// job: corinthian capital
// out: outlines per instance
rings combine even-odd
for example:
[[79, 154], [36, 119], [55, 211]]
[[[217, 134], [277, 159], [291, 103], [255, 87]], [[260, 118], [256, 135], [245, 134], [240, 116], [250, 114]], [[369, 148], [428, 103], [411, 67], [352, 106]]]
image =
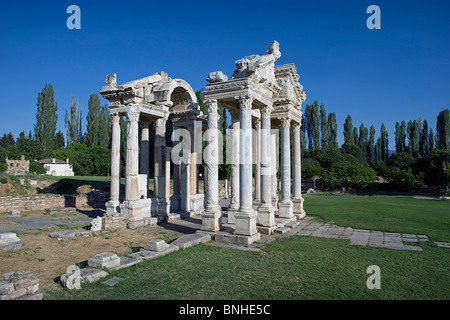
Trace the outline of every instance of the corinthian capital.
[[252, 109], [252, 105], [253, 99], [248, 95], [243, 95], [241, 96], [236, 96], [235, 99], [237, 99], [239, 101], [240, 107], [241, 109], [246, 108]]
[[261, 109], [261, 117], [264, 118], [270, 118], [270, 115], [273, 110], [273, 107], [271, 106], [267, 106]]
[[217, 114], [218, 112], [218, 104], [216, 99], [208, 99], [204, 101], [207, 107], [208, 113], [208, 114], [212, 113]]
[[131, 108], [128, 112], [127, 110], [127, 118], [128, 122], [137, 122], [139, 120], [140, 112], [140, 111], [132, 109]]
[[291, 119], [287, 117], [282, 117], [284, 118], [280, 118], [280, 120], [282, 127], [289, 127], [290, 125], [290, 123]]
[[300, 124], [296, 122], [294, 122], [292, 126], [292, 127], [294, 133], [298, 133], [300, 130], [301, 124]]
[[119, 123], [120, 119], [120, 117], [119, 113], [112, 113], [111, 115], [112, 123]]

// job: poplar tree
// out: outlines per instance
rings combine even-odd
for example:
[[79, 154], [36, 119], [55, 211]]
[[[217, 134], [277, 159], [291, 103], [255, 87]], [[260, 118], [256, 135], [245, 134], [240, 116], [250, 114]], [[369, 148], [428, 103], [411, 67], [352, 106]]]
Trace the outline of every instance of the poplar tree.
[[327, 116], [324, 105], [322, 103], [320, 106], [320, 122], [321, 142], [321, 148], [325, 149], [329, 147], [330, 143], [330, 128], [327, 120]]
[[445, 109], [440, 112], [437, 117], [436, 128], [436, 149], [440, 149], [445, 150], [449, 149], [450, 145], [450, 113], [449, 109]]
[[336, 149], [338, 149], [337, 132], [337, 126], [336, 115], [333, 111], [333, 113], [328, 114], [328, 125], [330, 132], [329, 144], [329, 148]]
[[79, 142], [78, 133], [79, 135], [79, 121], [78, 102], [75, 101], [75, 98], [72, 94], [71, 102], [72, 100], [71, 105], [69, 108], [69, 113], [66, 109], [65, 118], [65, 124], [67, 136], [67, 145], [72, 145]]
[[56, 127], [58, 117], [57, 112], [58, 106], [54, 99], [54, 93], [53, 88], [51, 84], [46, 84], [40, 93], [38, 93], [37, 106], [36, 119], [36, 123], [34, 126], [35, 137], [40, 144], [42, 149], [42, 153], [44, 157], [48, 157], [52, 151], [54, 146], [55, 141], [55, 137]]
[[350, 144], [354, 143], [354, 141], [352, 119], [350, 115], [348, 115], [345, 121], [344, 126], [344, 133], [343, 131], [344, 137], [344, 143]]

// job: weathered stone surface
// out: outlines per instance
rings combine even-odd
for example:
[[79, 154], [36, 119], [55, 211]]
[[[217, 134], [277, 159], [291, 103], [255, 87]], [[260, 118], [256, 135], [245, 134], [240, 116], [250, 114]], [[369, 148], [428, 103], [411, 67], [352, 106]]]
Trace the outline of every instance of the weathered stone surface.
[[8, 214], [9, 217], [20, 217], [20, 210], [16, 209], [12, 209]]
[[221, 71], [215, 71], [217, 72], [212, 72], [208, 74], [206, 81], [210, 83], [214, 83], [218, 82], [227, 81], [228, 79], [228, 77]]
[[449, 248], [450, 248], [450, 243], [440, 242], [435, 242], [435, 243], [438, 247]]
[[76, 238], [76, 235], [74, 231], [63, 231], [61, 232], [55, 232], [49, 235], [51, 236], [49, 237], [59, 240], [73, 239]]
[[281, 227], [274, 230], [274, 232], [278, 234], [283, 234], [289, 231], [292, 228], [286, 227]]
[[4, 233], [0, 233], [0, 248], [4, 250], [7, 250], [19, 248], [22, 246], [22, 242], [20, 238], [18, 238], [16, 234], [11, 232], [8, 232]]
[[177, 246], [182, 249], [201, 243], [206, 242], [211, 240], [211, 236], [209, 234], [199, 232], [201, 233], [190, 234], [184, 235], [180, 237], [171, 243], [171, 245]]
[[163, 256], [169, 253], [179, 250], [179, 247], [174, 245], [168, 245], [170, 246], [166, 249], [158, 252], [156, 251], [141, 250], [141, 251], [131, 254], [130, 257], [140, 260], [148, 260]]
[[3, 274], [2, 280], [0, 282], [0, 300], [41, 300], [43, 296], [39, 291], [39, 279], [33, 276], [32, 272], [27, 270], [18, 272], [8, 273]]
[[80, 282], [80, 284], [87, 283], [92, 283], [99, 280], [100, 279], [105, 277], [109, 274], [105, 271], [100, 269], [90, 268], [83, 268], [85, 269], [75, 270], [77, 271], [67, 273], [62, 275], [60, 278], [62, 284], [70, 289], [74, 289], [68, 285], [68, 281], [73, 281], [74, 278], [77, 278]]
[[120, 262], [118, 266], [108, 268], [111, 270], [116, 270], [131, 266], [136, 264], [140, 262], [141, 260], [136, 259], [127, 257], [118, 257], [120, 258]]
[[88, 264], [90, 267], [101, 268], [111, 268], [116, 267], [120, 265], [120, 259], [117, 255], [117, 254], [109, 252], [105, 252], [96, 255], [92, 257], [88, 260]]
[[144, 248], [145, 250], [152, 251], [158, 251], [156, 252], [162, 251], [168, 248], [169, 246], [164, 240], [158, 239], [153, 239], [155, 240], [150, 240]]
[[107, 280], [101, 283], [112, 287], [113, 286], [114, 286], [120, 282], [126, 280], [123, 278], [118, 277], [114, 277], [112, 278]]

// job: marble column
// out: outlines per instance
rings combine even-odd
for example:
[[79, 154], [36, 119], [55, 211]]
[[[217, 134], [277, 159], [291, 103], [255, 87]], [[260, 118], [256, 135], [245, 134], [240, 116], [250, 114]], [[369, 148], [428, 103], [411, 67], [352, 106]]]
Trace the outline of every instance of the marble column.
[[280, 218], [293, 218], [293, 204], [291, 200], [291, 185], [290, 148], [291, 150], [290, 141], [290, 118], [282, 118], [281, 121], [282, 128], [281, 131], [282, 136], [281, 161], [281, 199], [278, 204], [279, 210], [278, 214]]
[[154, 152], [154, 192], [157, 199], [157, 214], [162, 217], [167, 217], [170, 210], [168, 200], [170, 186], [167, 182], [167, 174], [169, 174], [170, 166], [168, 166], [165, 134], [165, 130], [167, 118], [166, 117], [155, 120], [155, 129]]
[[202, 230], [215, 232], [220, 230], [222, 222], [221, 211], [218, 201], [218, 146], [219, 148], [218, 139], [218, 107], [217, 100], [211, 100], [209, 99], [205, 101], [208, 111], [207, 121], [208, 128], [205, 134], [206, 136], [206, 147], [204, 151], [204, 155], [206, 174], [206, 207], [202, 214]]
[[255, 125], [255, 140], [254, 138], [255, 144], [254, 152], [255, 174], [255, 194], [253, 203], [257, 209], [261, 203], [261, 164], [260, 160], [261, 154], [261, 119], [255, 119], [254, 123]]
[[119, 205], [120, 183], [120, 137], [121, 133], [120, 126], [120, 118], [121, 118], [119, 113], [111, 113], [112, 125], [111, 148], [111, 172], [110, 195], [110, 201], [105, 204], [106, 208], [108, 214], [113, 214], [117, 212], [117, 208]]
[[266, 227], [271, 227], [275, 226], [275, 209], [272, 204], [272, 167], [271, 144], [271, 125], [270, 116], [272, 108], [270, 107], [266, 107], [261, 110], [261, 146], [260, 150], [261, 176], [261, 184], [260, 188], [261, 194], [261, 204], [258, 210], [258, 217], [257, 221], [259, 225]]
[[127, 146], [126, 159], [126, 166], [125, 171], [126, 179], [125, 200], [129, 202], [138, 200], [138, 186], [139, 182], [138, 175], [139, 166], [138, 149], [138, 137], [139, 135], [138, 124], [140, 112], [132, 107], [127, 113], [127, 138], [126, 142]]
[[143, 194], [144, 198], [147, 198], [148, 194], [148, 185], [149, 163], [149, 120], [145, 119], [140, 120], [141, 126], [141, 139], [140, 156], [140, 160], [139, 164], [140, 168], [140, 174], [146, 174], [147, 178], [145, 188], [146, 192]]
[[276, 211], [278, 210], [278, 196], [277, 191], [278, 187], [277, 178], [277, 174], [278, 152], [278, 147], [277, 143], [279, 135], [277, 130], [271, 130], [270, 137], [270, 144], [271, 166], [271, 178], [272, 186], [271, 190], [272, 194], [272, 204]]
[[239, 192], [240, 198], [240, 204], [238, 212], [235, 213], [235, 234], [245, 236], [253, 236], [257, 234], [256, 223], [256, 214], [253, 209], [252, 204], [252, 156], [252, 132], [251, 121], [252, 114], [251, 112], [253, 99], [249, 96], [240, 96], [235, 98], [239, 99], [240, 109], [240, 173], [239, 171], [240, 188]]
[[294, 153], [293, 162], [294, 162], [293, 169], [293, 196], [292, 200], [293, 204], [293, 212], [301, 217], [305, 216], [305, 213], [303, 209], [303, 198], [301, 194], [301, 156], [300, 133], [300, 124], [296, 122], [293, 126], [294, 143], [293, 148], [293, 155]]
[[238, 211], [239, 207], [239, 143], [239, 138], [240, 124], [239, 119], [240, 117], [239, 110], [230, 110], [231, 118], [232, 131], [231, 154], [231, 199], [230, 204], [228, 210], [228, 223], [235, 223], [234, 214]]

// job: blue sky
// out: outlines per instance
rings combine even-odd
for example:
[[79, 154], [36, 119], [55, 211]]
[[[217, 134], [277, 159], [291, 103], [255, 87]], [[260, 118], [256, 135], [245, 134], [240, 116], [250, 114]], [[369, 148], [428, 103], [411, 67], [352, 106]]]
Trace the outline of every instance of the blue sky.
[[[11, 131], [16, 138], [21, 130], [32, 131], [35, 120], [37, 95], [48, 82], [53, 85], [58, 106], [58, 128], [65, 133], [64, 116], [73, 94], [83, 108], [83, 123], [85, 127], [89, 95], [100, 90], [107, 74], [116, 73], [120, 83], [147, 76], [163, 70], [171, 77], [184, 79], [196, 90], [206, 86], [206, 77], [209, 72], [221, 70], [230, 77], [235, 68], [234, 61], [251, 54], [264, 54], [269, 43], [277, 39], [282, 55], [276, 64], [295, 63], [308, 98], [303, 106], [316, 100], [325, 105], [327, 112], [336, 112], [339, 129], [339, 144], [343, 139], [343, 123], [348, 114], [352, 115], [354, 127], [363, 122], [367, 128], [373, 124], [378, 134], [382, 121], [389, 131], [390, 149], [394, 149], [394, 126], [396, 121], [423, 118], [434, 129], [438, 112], [449, 107], [450, 75], [450, 1], [381, 1], [377, 0], [341, 1], [138, 1], [7, 1], [1, 2], [0, 25], [0, 72], [1, 103], [0, 134]], [[73, 3], [81, 8], [81, 30], [70, 30], [66, 27], [67, 7]], [[370, 30], [366, 27], [367, 7], [373, 3], [381, 8], [381, 30]]]

